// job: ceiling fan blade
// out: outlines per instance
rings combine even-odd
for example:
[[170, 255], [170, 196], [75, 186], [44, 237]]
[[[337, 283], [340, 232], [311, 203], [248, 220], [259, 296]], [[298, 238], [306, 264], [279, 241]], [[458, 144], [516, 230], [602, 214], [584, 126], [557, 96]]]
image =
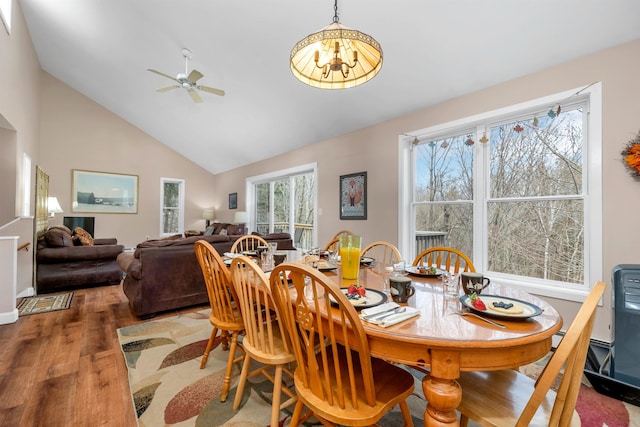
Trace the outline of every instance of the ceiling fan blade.
[[223, 96], [225, 95], [225, 91], [220, 89], [213, 88], [205, 86], [196, 86], [197, 89], [214, 94], [221, 96]]
[[171, 76], [168, 75], [159, 71], [152, 69], [146, 69], [149, 71], [162, 76], [168, 78], [172, 80], [177, 81], [175, 77]]
[[199, 103], [200, 103], [203, 101], [202, 99], [196, 91], [192, 89], [188, 89], [188, 92], [194, 102]]
[[194, 69], [195, 70], [192, 70], [188, 77], [188, 80], [194, 83], [198, 81], [199, 79], [203, 77], [203, 74], [198, 71]]
[[156, 92], [160, 92], [160, 93], [169, 91], [170, 90], [171, 90], [182, 87], [178, 85], [174, 85], [172, 86], [165, 87], [157, 89], [156, 88]]

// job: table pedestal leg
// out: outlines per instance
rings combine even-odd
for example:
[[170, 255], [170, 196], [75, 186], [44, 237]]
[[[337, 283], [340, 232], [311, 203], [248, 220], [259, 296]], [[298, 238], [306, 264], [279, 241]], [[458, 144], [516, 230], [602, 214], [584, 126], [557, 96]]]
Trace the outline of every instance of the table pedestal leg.
[[437, 426], [441, 427], [446, 426], [459, 426], [459, 422], [455, 410], [461, 401], [462, 393], [461, 387], [455, 380], [451, 380], [435, 378], [431, 375], [426, 375], [423, 379], [422, 385], [425, 397], [428, 403], [424, 415], [424, 426]]

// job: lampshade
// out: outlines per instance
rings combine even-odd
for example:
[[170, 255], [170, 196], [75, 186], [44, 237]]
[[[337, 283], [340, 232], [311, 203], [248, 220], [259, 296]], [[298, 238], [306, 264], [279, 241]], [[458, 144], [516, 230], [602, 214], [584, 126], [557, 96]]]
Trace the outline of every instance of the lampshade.
[[290, 68], [295, 77], [304, 83], [314, 87], [325, 89], [340, 89], [353, 87], [366, 82], [374, 77], [381, 70], [383, 54], [381, 46], [373, 37], [340, 24], [338, 20], [337, 0], [334, 4], [335, 15], [332, 23], [321, 30], [306, 37], [298, 42], [291, 51], [290, 60]]
[[239, 224], [244, 224], [248, 222], [248, 216], [247, 212], [243, 211], [238, 211], [234, 213], [234, 223]]
[[57, 197], [48, 197], [47, 200], [48, 212], [51, 218], [55, 217], [56, 212], [57, 213], [62, 213], [63, 211], [57, 199]]
[[204, 209], [202, 212], [202, 218], [210, 221], [215, 219], [215, 211], [212, 209]]

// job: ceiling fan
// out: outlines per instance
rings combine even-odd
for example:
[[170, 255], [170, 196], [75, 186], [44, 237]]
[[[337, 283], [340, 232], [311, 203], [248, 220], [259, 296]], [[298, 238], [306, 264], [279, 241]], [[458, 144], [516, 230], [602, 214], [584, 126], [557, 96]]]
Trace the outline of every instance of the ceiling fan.
[[226, 95], [223, 90], [197, 84], [197, 81], [203, 77], [203, 74], [194, 69], [189, 74], [188, 67], [188, 62], [192, 57], [192, 53], [189, 49], [183, 48], [182, 53], [185, 58], [185, 74], [181, 73], [174, 77], [153, 69], [147, 69], [149, 71], [173, 80], [178, 83], [174, 85], [157, 89], [156, 92], [164, 92], [178, 88], [185, 88], [194, 102], [199, 103], [203, 101], [197, 90], [207, 92], [221, 96]]

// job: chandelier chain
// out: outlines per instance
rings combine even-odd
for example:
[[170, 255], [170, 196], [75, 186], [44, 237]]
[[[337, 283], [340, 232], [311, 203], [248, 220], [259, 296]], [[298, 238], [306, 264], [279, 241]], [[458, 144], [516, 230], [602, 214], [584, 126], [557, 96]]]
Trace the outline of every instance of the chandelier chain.
[[334, 12], [333, 23], [337, 23], [339, 22], [338, 13], [337, 0], [335, 0], [334, 3]]

